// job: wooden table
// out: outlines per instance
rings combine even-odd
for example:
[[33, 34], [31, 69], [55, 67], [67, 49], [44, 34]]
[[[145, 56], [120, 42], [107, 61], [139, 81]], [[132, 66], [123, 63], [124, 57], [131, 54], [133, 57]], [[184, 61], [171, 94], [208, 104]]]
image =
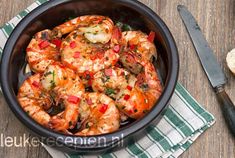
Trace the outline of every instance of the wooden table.
[[[180, 19], [176, 8], [178, 4], [182, 4], [186, 5], [196, 18], [208, 41], [215, 53], [219, 62], [223, 68], [229, 80], [226, 89], [232, 100], [235, 102], [235, 78], [229, 71], [225, 64], [226, 53], [235, 47], [235, 0], [140, 0], [154, 10], [165, 22], [171, 31], [176, 41], [178, 47], [180, 58], [180, 71], [179, 80], [202, 105], [215, 116], [217, 120], [215, 125], [204, 133], [182, 156], [182, 158], [218, 158], [235, 158], [235, 143], [234, 139], [228, 131], [222, 116], [221, 111], [217, 102], [214, 94], [201, 67], [188, 35]], [[0, 133], [5, 137], [9, 136], [14, 137], [14, 136], [18, 137], [26, 134], [27, 138], [30, 135], [26, 129], [16, 118], [7, 106], [2, 96], [0, 98]], [[43, 147], [27, 147], [0, 147], [0, 157], [26, 157], [35, 158], [44, 157], [42, 158], [50, 157]], [[0, 0], [0, 24], [2, 25], [23, 9], [33, 2], [33, 0]]]

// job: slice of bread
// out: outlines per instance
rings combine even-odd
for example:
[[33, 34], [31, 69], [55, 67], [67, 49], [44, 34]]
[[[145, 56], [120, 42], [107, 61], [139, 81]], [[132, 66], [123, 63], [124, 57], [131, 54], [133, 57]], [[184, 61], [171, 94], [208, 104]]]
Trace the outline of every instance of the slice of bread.
[[235, 48], [232, 50], [227, 54], [226, 61], [229, 68], [233, 73], [235, 76]]

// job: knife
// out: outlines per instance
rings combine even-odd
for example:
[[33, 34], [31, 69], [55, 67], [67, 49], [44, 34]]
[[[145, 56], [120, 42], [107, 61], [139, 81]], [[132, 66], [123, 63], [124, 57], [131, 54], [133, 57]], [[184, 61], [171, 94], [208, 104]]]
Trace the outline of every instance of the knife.
[[201, 63], [202, 67], [206, 74], [209, 81], [215, 92], [226, 122], [230, 130], [234, 137], [235, 137], [235, 107], [233, 103], [225, 91], [224, 87], [227, 81], [227, 80], [223, 72], [214, 55], [213, 51], [210, 47], [208, 43], [203, 35], [199, 26], [197, 22], [193, 16], [184, 5], [178, 5], [177, 9], [184, 24], [190, 36], [192, 42], [194, 46]]

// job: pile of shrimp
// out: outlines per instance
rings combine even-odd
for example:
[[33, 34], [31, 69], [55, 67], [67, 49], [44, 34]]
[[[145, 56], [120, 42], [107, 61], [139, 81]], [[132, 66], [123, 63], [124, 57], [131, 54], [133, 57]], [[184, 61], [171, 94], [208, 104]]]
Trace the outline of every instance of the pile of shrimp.
[[[152, 56], [156, 57], [157, 51], [154, 43], [155, 33], [151, 31], [149, 35], [139, 31], [123, 31], [108, 17], [96, 15], [85, 15], [68, 21], [50, 30], [46, 29], [35, 34], [29, 44], [26, 50], [26, 58], [33, 75], [27, 78], [22, 84], [19, 89], [17, 97], [22, 108], [30, 117], [43, 126], [55, 131], [80, 136], [86, 136], [110, 133], [118, 130], [122, 121], [126, 120], [127, 118], [138, 119], [142, 118], [153, 107], [160, 96], [162, 91], [162, 87], [154, 66], [152, 63]], [[60, 107], [60, 111], [53, 114], [48, 111]]]

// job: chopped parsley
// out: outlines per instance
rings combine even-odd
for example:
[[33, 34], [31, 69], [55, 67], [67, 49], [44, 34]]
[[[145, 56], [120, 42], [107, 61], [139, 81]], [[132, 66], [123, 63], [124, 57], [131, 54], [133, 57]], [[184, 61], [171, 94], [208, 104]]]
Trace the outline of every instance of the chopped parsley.
[[90, 128], [89, 123], [88, 121], [86, 124], [86, 128]]
[[110, 76], [108, 76], [104, 75], [106, 76], [101, 78], [101, 79], [103, 83], [107, 82], [110, 78]]
[[118, 21], [116, 24], [116, 26], [122, 30], [122, 32], [125, 31], [132, 31], [133, 29], [130, 25], [122, 23], [123, 22]]
[[125, 79], [128, 80], [129, 80], [130, 76], [129, 75], [125, 75]]
[[43, 75], [46, 77], [51, 74], [53, 73], [50, 71], [48, 72], [47, 72]]
[[139, 87], [145, 91], [148, 90], [149, 87], [147, 83], [144, 83]]
[[55, 81], [55, 71], [53, 71], [52, 74], [52, 80], [50, 81], [51, 85], [51, 88], [54, 88], [56, 86]]
[[129, 31], [133, 30], [131, 26], [127, 24], [123, 24], [122, 31]]
[[121, 22], [117, 22], [116, 25], [118, 27], [121, 29], [123, 27], [123, 23]]
[[115, 90], [111, 88], [107, 88], [105, 92], [105, 94], [111, 96], [109, 95], [116, 94]]

